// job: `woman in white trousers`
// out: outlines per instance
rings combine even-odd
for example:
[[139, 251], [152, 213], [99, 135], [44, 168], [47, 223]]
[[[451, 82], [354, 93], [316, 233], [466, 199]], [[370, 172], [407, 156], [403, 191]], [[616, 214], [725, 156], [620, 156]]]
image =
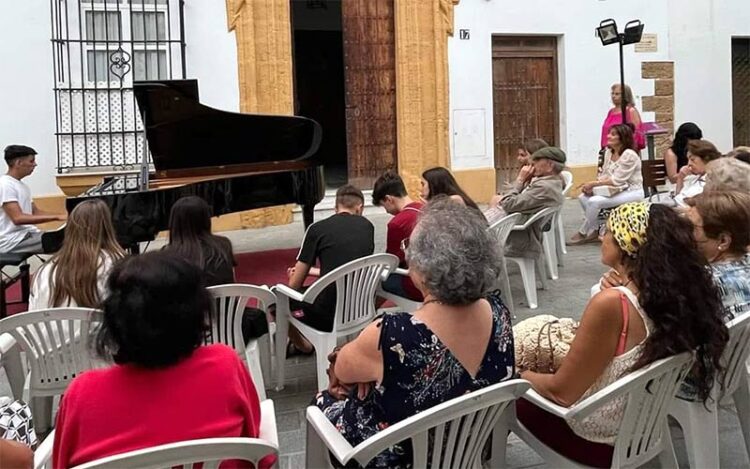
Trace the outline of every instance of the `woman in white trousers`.
[[[585, 220], [577, 233], [568, 241], [568, 245], [575, 245], [594, 242], [598, 239], [599, 213], [602, 209], [613, 208], [625, 203], [637, 201], [644, 198], [640, 156], [634, 150], [634, 138], [632, 128], [626, 124], [619, 124], [611, 127], [608, 134], [608, 147], [605, 153], [604, 163], [597, 179], [580, 185], [581, 193], [579, 200], [584, 211]], [[604, 191], [613, 195], [594, 195], [594, 187], [607, 186]]]

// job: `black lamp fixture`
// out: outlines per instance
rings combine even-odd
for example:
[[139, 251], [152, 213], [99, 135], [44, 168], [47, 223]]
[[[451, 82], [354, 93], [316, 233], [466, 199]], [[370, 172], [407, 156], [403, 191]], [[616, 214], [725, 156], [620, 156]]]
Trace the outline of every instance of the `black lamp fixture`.
[[627, 123], [627, 113], [626, 104], [624, 98], [625, 91], [624, 72], [623, 47], [625, 45], [637, 43], [641, 41], [644, 26], [640, 20], [633, 20], [626, 23], [623, 33], [618, 32], [616, 21], [612, 18], [601, 21], [596, 30], [596, 34], [599, 38], [604, 46], [610, 45], [615, 43], [619, 44], [620, 76], [621, 108], [623, 123]]

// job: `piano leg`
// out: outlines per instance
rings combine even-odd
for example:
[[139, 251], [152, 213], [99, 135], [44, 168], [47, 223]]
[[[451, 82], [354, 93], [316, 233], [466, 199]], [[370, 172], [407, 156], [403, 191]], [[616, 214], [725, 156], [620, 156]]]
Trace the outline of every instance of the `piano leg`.
[[306, 230], [314, 221], [314, 212], [315, 204], [306, 204], [302, 206], [303, 220], [304, 226]]

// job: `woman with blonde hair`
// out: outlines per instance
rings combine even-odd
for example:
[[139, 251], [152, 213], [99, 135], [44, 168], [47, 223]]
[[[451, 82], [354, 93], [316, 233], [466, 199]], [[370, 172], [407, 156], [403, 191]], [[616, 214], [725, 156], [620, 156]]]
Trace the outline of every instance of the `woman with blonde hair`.
[[638, 111], [635, 107], [635, 102], [631, 88], [625, 84], [623, 93], [620, 84], [612, 84], [610, 93], [612, 105], [606, 116], [601, 129], [600, 148], [605, 149], [608, 147], [608, 135], [611, 128], [616, 125], [623, 124], [622, 109], [622, 102], [624, 101], [627, 112], [627, 124], [632, 126], [634, 134], [635, 151], [639, 151], [645, 147], [645, 137], [642, 131], [642, 122], [641, 117]]
[[97, 307], [104, 298], [106, 279], [114, 263], [126, 254], [117, 242], [109, 208], [103, 200], [95, 199], [85, 201], [75, 207], [68, 218], [62, 247], [37, 272], [32, 286], [29, 303], [29, 310], [68, 306]]

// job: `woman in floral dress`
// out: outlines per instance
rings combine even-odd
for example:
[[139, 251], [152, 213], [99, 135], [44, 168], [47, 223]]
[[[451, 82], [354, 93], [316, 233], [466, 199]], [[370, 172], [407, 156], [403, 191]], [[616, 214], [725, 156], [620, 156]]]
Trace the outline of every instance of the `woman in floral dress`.
[[[459, 396], [511, 378], [514, 374], [514, 351], [510, 315], [497, 292], [492, 292], [498, 276], [499, 259], [495, 244], [487, 232], [485, 222], [476, 211], [453, 203], [447, 198], [434, 200], [425, 208], [406, 248], [410, 276], [425, 298], [423, 306], [414, 313], [392, 313], [368, 326], [356, 339], [331, 356], [330, 387], [316, 396], [316, 403], [351, 445], [356, 445], [383, 429], [417, 413]], [[395, 446], [380, 454], [367, 465], [376, 467], [410, 467], [412, 450], [407, 443]]]

